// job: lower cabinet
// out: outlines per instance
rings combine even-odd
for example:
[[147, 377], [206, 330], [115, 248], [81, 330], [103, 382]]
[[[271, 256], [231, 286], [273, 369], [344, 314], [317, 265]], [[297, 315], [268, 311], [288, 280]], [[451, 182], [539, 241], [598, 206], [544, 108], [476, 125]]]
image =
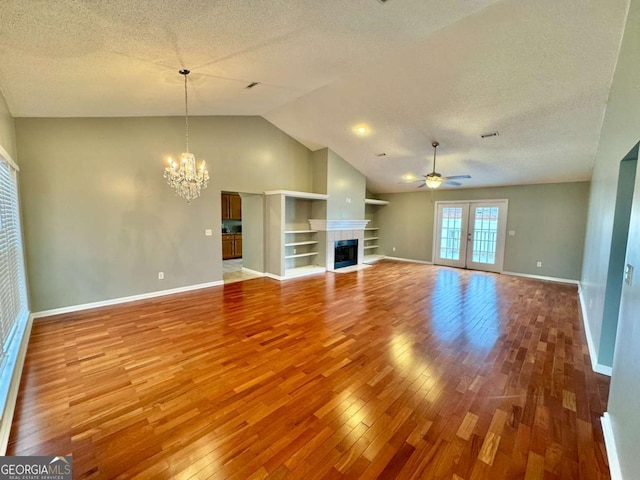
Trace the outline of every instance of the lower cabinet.
[[222, 234], [222, 254], [223, 260], [237, 258], [242, 258], [242, 234]]

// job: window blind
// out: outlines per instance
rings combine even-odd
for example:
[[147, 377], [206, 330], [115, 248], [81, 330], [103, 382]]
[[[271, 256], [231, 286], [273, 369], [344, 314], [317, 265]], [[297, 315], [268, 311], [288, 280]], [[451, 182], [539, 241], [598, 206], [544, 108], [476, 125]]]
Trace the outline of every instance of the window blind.
[[2, 344], [2, 369], [6, 366], [6, 357], [12, 346], [16, 331], [22, 322], [26, 322], [28, 312], [21, 232], [18, 202], [17, 179], [17, 172], [6, 160], [0, 157], [0, 340]]

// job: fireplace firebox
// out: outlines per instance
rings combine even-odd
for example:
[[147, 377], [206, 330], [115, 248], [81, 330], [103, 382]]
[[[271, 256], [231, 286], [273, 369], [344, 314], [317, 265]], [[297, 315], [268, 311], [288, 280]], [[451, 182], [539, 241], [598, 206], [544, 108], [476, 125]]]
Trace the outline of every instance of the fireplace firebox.
[[341, 240], [335, 242], [334, 265], [334, 269], [345, 267], [357, 264], [358, 240], [356, 238], [351, 240]]

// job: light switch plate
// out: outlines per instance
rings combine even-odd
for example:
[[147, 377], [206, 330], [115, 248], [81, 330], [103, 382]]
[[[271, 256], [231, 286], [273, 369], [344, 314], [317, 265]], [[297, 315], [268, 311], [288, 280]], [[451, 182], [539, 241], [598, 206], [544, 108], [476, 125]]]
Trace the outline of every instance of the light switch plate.
[[625, 266], [624, 275], [624, 280], [627, 285], [631, 286], [632, 284], [634, 267], [632, 265], [628, 264]]
[[515, 232], [516, 234], [515, 230], [509, 230], [508, 233], [509, 236], [515, 236]]
[[205, 232], [205, 236], [212, 236], [212, 229], [206, 229]]

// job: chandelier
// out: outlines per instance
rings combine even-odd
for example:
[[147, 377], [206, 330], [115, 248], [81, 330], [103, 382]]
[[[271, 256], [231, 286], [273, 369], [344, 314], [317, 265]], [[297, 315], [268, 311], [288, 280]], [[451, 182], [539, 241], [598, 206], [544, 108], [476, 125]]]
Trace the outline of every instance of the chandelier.
[[187, 76], [191, 71], [184, 69], [178, 72], [184, 76], [185, 94], [185, 124], [186, 146], [186, 152], [181, 154], [181, 160], [179, 164], [169, 157], [168, 161], [169, 165], [164, 169], [164, 177], [167, 181], [168, 185], [176, 190], [176, 195], [185, 199], [189, 204], [191, 200], [200, 196], [201, 190], [207, 187], [209, 179], [209, 175], [204, 160], [197, 169], [196, 165], [196, 160], [194, 155], [189, 152], [188, 108]]

